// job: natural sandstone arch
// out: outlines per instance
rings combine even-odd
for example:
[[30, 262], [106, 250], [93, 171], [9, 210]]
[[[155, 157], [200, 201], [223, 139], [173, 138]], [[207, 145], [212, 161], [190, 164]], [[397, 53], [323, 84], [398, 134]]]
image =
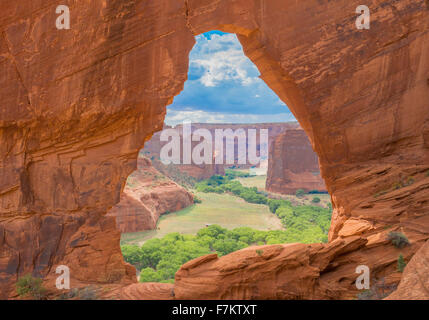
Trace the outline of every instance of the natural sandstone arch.
[[[182, 88], [187, 75], [188, 55], [194, 43], [194, 35], [214, 29], [237, 33], [246, 54], [260, 70], [262, 78], [291, 109], [309, 136], [320, 160], [321, 171], [333, 200], [334, 212], [329, 245], [272, 247], [266, 261], [275, 274], [279, 268], [295, 272], [292, 261], [301, 261], [304, 271], [312, 270], [299, 286], [288, 278], [265, 278], [257, 272], [252, 274], [252, 283], [262, 283], [259, 291], [243, 282], [221, 289], [215, 281], [205, 282], [206, 277], [211, 275], [218, 280], [225, 276], [218, 269], [223, 263], [233, 269], [241, 254], [232, 260], [216, 260], [216, 268], [205, 271], [203, 266], [194, 263], [181, 270], [176, 284], [178, 297], [191, 297], [186, 284], [200, 285], [207, 297], [326, 298], [345, 297], [352, 289], [355, 264], [368, 264], [376, 275], [391, 276], [398, 252], [384, 240], [387, 230], [402, 229], [413, 243], [403, 253], [409, 258], [429, 236], [428, 196], [429, 142], [429, 61], [428, 10], [424, 0], [371, 0], [367, 3], [372, 13], [371, 30], [360, 31], [355, 28], [355, 9], [360, 3], [354, 0], [271, 1], [267, 0], [166, 0], [158, 1], [136, 0], [65, 0], [60, 4], [69, 4], [72, 15], [72, 30], [60, 31], [55, 28], [57, 2], [52, 0], [34, 2], [27, 0], [0, 5], [0, 10], [6, 14], [0, 18], [0, 91], [1, 102], [0, 117], [0, 283], [2, 297], [8, 297], [18, 276], [28, 272], [43, 275], [52, 286], [56, 264], [70, 265], [73, 283], [130, 283], [134, 281], [133, 268], [124, 265], [119, 246], [119, 234], [114, 231], [114, 221], [103, 216], [118, 200], [127, 176], [135, 169], [137, 153], [152, 133], [160, 128], [165, 114], [165, 107]], [[272, 286], [272, 282], [292, 285], [292, 292], [277, 294], [282, 288]], [[390, 187], [410, 177], [415, 183], [395, 190]]]

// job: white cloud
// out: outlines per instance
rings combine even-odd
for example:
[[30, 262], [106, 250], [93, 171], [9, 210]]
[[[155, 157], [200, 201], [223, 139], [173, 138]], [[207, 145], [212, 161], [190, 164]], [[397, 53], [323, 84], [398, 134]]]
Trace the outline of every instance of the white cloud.
[[202, 73], [199, 80], [205, 87], [214, 87], [223, 81], [235, 81], [244, 86], [252, 85], [258, 79], [259, 73], [257, 69], [249, 59], [244, 54], [241, 46], [235, 34], [230, 34], [226, 35], [213, 35], [210, 40], [206, 39], [203, 35], [197, 36], [197, 44], [190, 57], [190, 62], [191, 68], [202, 69]]
[[297, 121], [291, 113], [269, 114], [235, 114], [215, 112], [208, 112], [200, 110], [184, 110], [180, 111], [167, 109], [167, 114], [164, 122], [168, 125], [173, 126], [180, 124], [187, 120], [192, 119], [192, 122], [197, 123], [263, 123]]

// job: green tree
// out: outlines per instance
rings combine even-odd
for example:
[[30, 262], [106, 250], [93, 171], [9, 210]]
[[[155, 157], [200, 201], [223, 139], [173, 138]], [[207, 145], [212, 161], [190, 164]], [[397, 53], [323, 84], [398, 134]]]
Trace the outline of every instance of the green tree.
[[320, 203], [321, 199], [318, 197], [314, 197], [312, 200], [312, 202], [318, 204], [316, 203]]
[[403, 272], [405, 267], [406, 267], [406, 263], [402, 254], [400, 254], [398, 258], [397, 265], [397, 267], [398, 271], [402, 273]]
[[133, 265], [138, 269], [140, 269], [141, 268], [142, 254], [139, 246], [133, 245], [123, 245], [121, 248], [125, 261]]
[[268, 199], [267, 202], [268, 205], [270, 210], [272, 213], [276, 213], [276, 211], [279, 207], [283, 206], [290, 207], [291, 205], [290, 201], [279, 199]]
[[236, 241], [233, 239], [230, 238], [226, 239], [216, 240], [212, 247], [222, 256], [244, 248], [248, 246], [247, 243], [245, 243], [241, 241]]
[[300, 198], [304, 196], [305, 195], [305, 191], [302, 189], [298, 189], [296, 192], [296, 196]]
[[153, 269], [148, 267], [141, 270], [139, 278], [140, 283], [141, 282], [159, 282], [162, 280], [161, 277], [156, 270]]
[[399, 232], [389, 232], [388, 236], [388, 240], [396, 247], [398, 248], [402, 248], [410, 244], [408, 239], [403, 233]]
[[222, 226], [216, 225], [211, 225], [207, 227], [199, 230], [197, 233], [197, 237], [201, 237], [205, 235], [206, 235], [213, 238], [218, 238], [220, 234], [225, 234], [227, 231], [227, 229], [220, 227]]
[[42, 284], [42, 279], [33, 277], [31, 274], [27, 274], [17, 280], [16, 286], [17, 292], [20, 297], [30, 297], [35, 300], [43, 300], [46, 296], [46, 290]]

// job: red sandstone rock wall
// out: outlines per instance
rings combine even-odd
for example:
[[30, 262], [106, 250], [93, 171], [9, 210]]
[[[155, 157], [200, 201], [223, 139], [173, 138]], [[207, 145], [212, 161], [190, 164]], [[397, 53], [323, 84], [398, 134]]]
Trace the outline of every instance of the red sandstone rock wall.
[[397, 290], [386, 298], [388, 300], [429, 300], [429, 275], [428, 271], [429, 259], [429, 242], [426, 242], [412, 258], [410, 261], [406, 260], [407, 264], [400, 283]]
[[[195, 164], [193, 160], [190, 164], [183, 164], [183, 158], [181, 158], [181, 164], [169, 164], [175, 167], [175, 170], [177, 170], [184, 174], [199, 180], [207, 179], [216, 174], [224, 175], [224, 165], [218, 165], [213, 162], [212, 164]], [[142, 152], [147, 156], [154, 159], [154, 164], [157, 169], [168, 176], [169, 172], [168, 168], [161, 162], [160, 155], [161, 150], [163, 146], [167, 144], [167, 142], [161, 142], [160, 139], [161, 132], [156, 132], [153, 136], [145, 145], [145, 147]], [[181, 126], [176, 126], [175, 128], [180, 135], [180, 147], [181, 157], [183, 156], [183, 138]], [[199, 143], [197, 142], [192, 142], [192, 148]], [[171, 129], [171, 127], [165, 126], [164, 129]], [[170, 178], [175, 179], [171, 175]]]
[[163, 175], [154, 168], [149, 160], [144, 158], [139, 158], [138, 163], [137, 170], [128, 178], [127, 183], [121, 196], [121, 201], [109, 211], [107, 215], [116, 217], [116, 224], [121, 233], [134, 232], [155, 229], [158, 220], [161, 215], [170, 212], [178, 211], [193, 204], [193, 195], [186, 190]]
[[317, 154], [313, 150], [306, 134], [301, 128], [294, 130], [288, 130], [282, 133], [273, 140], [270, 145], [266, 189], [271, 192], [285, 194], [294, 194], [299, 189], [303, 189], [307, 191], [315, 190], [322, 191], [326, 191], [326, 187], [320, 173]]
[[[343, 298], [354, 292], [355, 266], [363, 263], [370, 267], [373, 277], [387, 277], [395, 272], [398, 252], [386, 239], [386, 230], [402, 230], [412, 242], [404, 254], [411, 257], [428, 238], [429, 154], [429, 10], [426, 0], [369, 0], [366, 4], [371, 8], [371, 30], [357, 30], [355, 26], [357, 0], [285, 0], [186, 0], [137, 1], [133, 0], [63, 0], [71, 9], [72, 30], [60, 31], [55, 26], [57, 2], [49, 0], [0, 2], [0, 158], [0, 294], [2, 298], [12, 296], [16, 279], [27, 272], [43, 276], [52, 290], [56, 264], [66, 264], [71, 268], [72, 286], [76, 281], [125, 283], [137, 280], [120, 254], [119, 236], [112, 219], [104, 215], [118, 201], [128, 175], [136, 169], [137, 155], [145, 140], [162, 127], [166, 107], [182, 89], [187, 76], [189, 53], [195, 41], [193, 36], [214, 29], [237, 33], [246, 55], [259, 67], [262, 78], [291, 109], [308, 135], [320, 161], [320, 170], [332, 197], [334, 212], [328, 245], [311, 246], [311, 255], [306, 246], [296, 246], [294, 255], [317, 267], [300, 289], [278, 297], [298, 297]], [[206, 277], [237, 269], [241, 260], [225, 257], [210, 270], [191, 263], [180, 273], [176, 283], [180, 297], [191, 297], [190, 284], [198, 297], [201, 293], [195, 287], [222, 298], [248, 296], [249, 286], [262, 288], [260, 297], [277, 297], [273, 288], [298, 285], [293, 279], [295, 260], [282, 259], [272, 271], [287, 270], [280, 284], [275, 276], [255, 279], [246, 276], [240, 283], [211, 281]], [[248, 267], [264, 275], [265, 264], [252, 264]], [[333, 243], [349, 242], [357, 237], [350, 251]], [[331, 259], [322, 258], [327, 250]]]
[[[214, 140], [215, 134], [215, 130], [223, 130], [230, 129], [235, 132], [238, 129], [243, 129], [247, 133], [249, 129], [256, 130], [256, 148], [258, 156], [261, 146], [261, 142], [259, 134], [261, 129], [265, 129], [268, 130], [268, 138], [269, 143], [283, 131], [299, 127], [299, 124], [295, 122], [291, 122], [287, 123], [273, 123], [251, 124], [214, 124], [192, 123], [192, 133], [199, 129], [207, 129], [211, 134]], [[205, 179], [209, 178], [215, 174], [224, 174], [224, 169], [233, 166], [244, 168], [249, 168], [253, 166], [248, 160], [245, 164], [238, 164], [238, 140], [235, 138], [234, 145], [234, 164], [227, 164], [223, 165], [211, 164], [198, 165], [194, 163], [190, 165], [181, 164], [175, 166], [178, 170], [199, 180]], [[160, 139], [161, 132], [157, 132], [146, 144], [143, 153], [149, 157], [160, 158], [160, 150], [168, 142], [161, 142]], [[173, 128], [181, 135], [181, 152], [183, 152], [183, 129], [181, 124]], [[213, 139], [213, 155], [215, 152], [215, 144]], [[226, 142], [224, 142], [224, 157], [226, 150]], [[193, 147], [200, 142], [192, 142]], [[156, 166], [161, 170], [162, 168], [156, 162]], [[165, 126], [164, 129], [172, 129], [168, 126]]]

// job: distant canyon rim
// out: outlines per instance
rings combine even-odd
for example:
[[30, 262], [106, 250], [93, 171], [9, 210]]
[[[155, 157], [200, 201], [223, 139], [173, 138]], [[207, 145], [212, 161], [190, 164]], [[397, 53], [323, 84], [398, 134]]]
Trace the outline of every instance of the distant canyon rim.
[[[367, 265], [373, 278], [400, 285], [394, 298], [428, 298], [427, 241], [429, 237], [429, 12], [426, 0], [371, 0], [366, 2], [372, 13], [370, 30], [357, 30], [355, 9], [361, 1], [296, 0], [170, 0], [150, 1], [128, 0], [63, 0], [71, 9], [71, 30], [58, 30], [55, 26], [57, 2], [49, 0], [38, 1], [22, 0], [0, 4], [0, 102], [0, 288], [0, 298], [16, 298], [15, 283], [19, 276], [29, 273], [44, 278], [46, 286], [55, 292], [56, 265], [69, 265], [72, 285], [100, 284], [121, 286], [119, 292], [123, 299], [169, 298], [191, 299], [348, 299], [357, 296], [355, 266]], [[127, 178], [135, 170], [138, 152], [154, 133], [162, 129], [167, 106], [182, 89], [187, 78], [189, 53], [195, 43], [194, 36], [212, 30], [236, 33], [245, 53], [259, 69], [261, 77], [291, 110], [308, 136], [319, 158], [320, 170], [332, 199], [333, 213], [328, 244], [292, 244], [264, 246], [262, 256], [248, 248], [220, 258], [210, 255], [188, 262], [177, 272], [175, 284], [137, 284], [135, 269], [123, 261], [114, 217], [106, 216], [107, 211], [118, 203]], [[389, 231], [400, 231], [408, 237], [411, 245], [399, 250], [386, 239]], [[402, 275], [395, 270], [399, 252], [410, 262]]]

